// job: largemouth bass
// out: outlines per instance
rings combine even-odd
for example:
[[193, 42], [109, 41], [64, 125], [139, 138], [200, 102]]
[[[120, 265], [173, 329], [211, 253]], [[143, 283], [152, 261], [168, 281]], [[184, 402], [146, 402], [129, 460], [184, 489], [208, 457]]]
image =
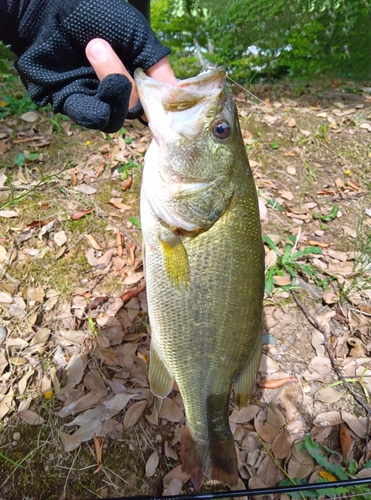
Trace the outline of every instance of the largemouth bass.
[[163, 399], [168, 395], [176, 381], [184, 402], [186, 417], [186, 425], [181, 442], [182, 469], [189, 474], [196, 489], [201, 486], [205, 476], [229, 485], [238, 483], [238, 471], [235, 446], [228, 419], [230, 395], [233, 382], [236, 400], [239, 407], [243, 406], [251, 396], [261, 356], [261, 322], [264, 281], [264, 256], [256, 191], [240, 130], [236, 108], [225, 87], [226, 74], [224, 68], [218, 68], [180, 82], [173, 86], [153, 80], [140, 70], [135, 71], [135, 80], [154, 138], [146, 154], [141, 193], [141, 219], [145, 253], [145, 268], [149, 313], [152, 335], [150, 354], [149, 380], [152, 392]]

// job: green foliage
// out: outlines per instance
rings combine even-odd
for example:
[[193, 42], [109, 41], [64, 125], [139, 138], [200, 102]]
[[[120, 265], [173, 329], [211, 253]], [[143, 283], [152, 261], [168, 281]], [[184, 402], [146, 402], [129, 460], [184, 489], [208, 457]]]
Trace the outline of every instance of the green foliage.
[[371, 78], [371, 59], [369, 53], [371, 42], [371, 0], [298, 0], [288, 3], [284, 0], [267, 1], [259, 0], [227, 0], [223, 2], [214, 2], [210, 0], [153, 0], [152, 25], [160, 38], [175, 51], [172, 58], [176, 74], [181, 77], [196, 73], [196, 66], [188, 67], [189, 56], [193, 56], [192, 64], [197, 65], [196, 41], [204, 58], [215, 65], [224, 65], [232, 77], [240, 81], [248, 82], [257, 77], [274, 78], [287, 73], [295, 77], [307, 77], [320, 74], [334, 76], [364, 78]]
[[[353, 479], [358, 469], [356, 462], [352, 458], [348, 463], [338, 454], [320, 443], [314, 442], [311, 435], [307, 434], [304, 439], [304, 441], [297, 444], [301, 450], [306, 450], [312, 457], [326, 472], [329, 477], [333, 481], [345, 481]], [[304, 498], [319, 499], [325, 495], [331, 498], [340, 498], [339, 495], [353, 496], [367, 500], [371, 500], [371, 494], [369, 489], [369, 485], [357, 485], [353, 486], [345, 485], [337, 488], [331, 487], [331, 482], [324, 478], [316, 479], [316, 484], [323, 483], [328, 483], [330, 487], [322, 489], [306, 491], [304, 489], [300, 492], [290, 493], [292, 499]], [[298, 480], [294, 478], [294, 483], [304, 487], [308, 483], [306, 479]], [[286, 479], [280, 482], [280, 486], [292, 486], [292, 479]], [[330, 458], [334, 455], [338, 455], [339, 464], [334, 463]], [[364, 469], [371, 467], [369, 462], [363, 465]]]
[[15, 157], [13, 162], [16, 166], [20, 167], [24, 167], [27, 162], [37, 161], [40, 157], [40, 153], [37, 151], [33, 152], [31, 152], [27, 154], [25, 154], [22, 152], [18, 153]]
[[[269, 236], [263, 235], [263, 241], [277, 254], [277, 262], [266, 272], [265, 287], [265, 292], [269, 295], [271, 295], [273, 291], [275, 283], [274, 276], [283, 276], [287, 272], [293, 279], [299, 272], [318, 282], [323, 286], [324, 285], [323, 280], [319, 280], [317, 276], [317, 272], [308, 264], [299, 260], [311, 254], [322, 254], [322, 249], [315, 246], [310, 246], [303, 249], [304, 250], [297, 251], [295, 246], [296, 240], [295, 236], [291, 235], [285, 245], [284, 251], [282, 253]], [[286, 290], [292, 289], [292, 285], [284, 286], [282, 287]]]

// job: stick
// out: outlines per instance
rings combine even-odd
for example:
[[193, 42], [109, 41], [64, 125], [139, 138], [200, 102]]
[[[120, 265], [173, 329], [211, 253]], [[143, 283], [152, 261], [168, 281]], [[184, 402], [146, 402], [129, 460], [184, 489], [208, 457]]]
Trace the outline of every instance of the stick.
[[316, 328], [323, 334], [324, 340], [324, 345], [330, 360], [332, 366], [338, 377], [342, 382], [347, 390], [365, 411], [367, 415], [367, 430], [365, 440], [365, 452], [364, 457], [367, 462], [369, 439], [370, 419], [371, 409], [355, 391], [351, 387], [342, 373], [333, 356], [329, 346], [327, 332], [318, 321], [308, 310], [302, 303], [297, 296], [295, 291], [291, 290], [292, 295], [295, 301], [304, 314], [311, 323]]

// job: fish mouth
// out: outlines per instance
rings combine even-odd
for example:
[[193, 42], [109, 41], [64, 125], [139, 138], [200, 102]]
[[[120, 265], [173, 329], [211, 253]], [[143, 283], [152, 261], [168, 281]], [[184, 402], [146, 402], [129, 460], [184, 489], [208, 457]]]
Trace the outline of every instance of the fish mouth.
[[174, 135], [192, 139], [196, 137], [203, 129], [205, 116], [212, 104], [223, 90], [225, 85], [226, 71], [223, 67], [216, 67], [189, 79], [179, 81], [174, 85], [158, 81], [149, 77], [140, 69], [135, 70], [134, 76], [140, 99], [149, 122], [150, 127], [158, 144], [166, 144]]
[[148, 106], [148, 98], [146, 94], [154, 93], [161, 103], [165, 111], [182, 111], [191, 108], [203, 100], [219, 93], [222, 88], [223, 88], [226, 76], [226, 71], [224, 67], [216, 67], [208, 70], [188, 79], [180, 80], [174, 85], [158, 81], [147, 76], [143, 70], [139, 68], [135, 70], [134, 77], [143, 106]]

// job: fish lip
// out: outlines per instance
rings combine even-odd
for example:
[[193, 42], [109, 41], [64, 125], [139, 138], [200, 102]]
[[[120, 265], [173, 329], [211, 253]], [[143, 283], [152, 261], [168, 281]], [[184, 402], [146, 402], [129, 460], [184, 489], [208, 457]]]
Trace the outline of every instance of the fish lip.
[[161, 103], [165, 111], [179, 111], [190, 108], [202, 101], [210, 99], [211, 94], [216, 94], [222, 90], [225, 84], [226, 72], [225, 67], [221, 67], [211, 68], [194, 77], [183, 80], [179, 80], [176, 84], [171, 84], [155, 80], [147, 75], [141, 68], [137, 68], [134, 73], [134, 77], [138, 89], [139, 95], [146, 112], [147, 102], [146, 93], [153, 91], [159, 93]]
[[226, 70], [223, 66], [219, 66], [214, 68], [212, 67], [196, 76], [188, 78], [189, 79], [180, 80], [175, 84], [171, 84], [155, 80], [147, 75], [141, 68], [137, 68], [134, 73], [135, 82], [140, 85], [145, 81], [156, 87], [182, 88], [186, 88], [191, 86], [195, 84], [199, 87], [201, 83], [206, 83], [215, 79], [219, 77], [224, 80], [226, 76]]

